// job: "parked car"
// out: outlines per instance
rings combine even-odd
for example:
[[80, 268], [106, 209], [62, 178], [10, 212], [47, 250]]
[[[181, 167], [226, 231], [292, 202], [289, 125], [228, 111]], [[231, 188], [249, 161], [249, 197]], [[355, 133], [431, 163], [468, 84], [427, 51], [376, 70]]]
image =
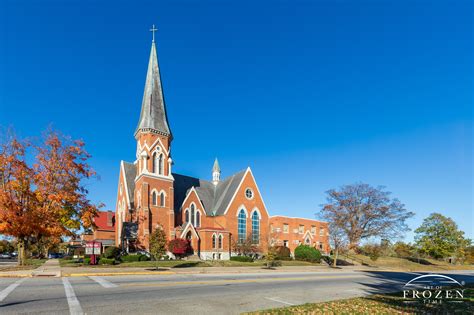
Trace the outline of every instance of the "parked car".
[[149, 258], [151, 258], [151, 254], [149, 252], [142, 250], [138, 251], [135, 253], [138, 255], [144, 255], [148, 257]]
[[63, 254], [57, 253], [51, 253], [48, 255], [48, 259], [53, 259], [62, 258], [63, 256]]
[[0, 258], [7, 259], [9, 259], [13, 257], [8, 253], [2, 253], [1, 255], [0, 253]]

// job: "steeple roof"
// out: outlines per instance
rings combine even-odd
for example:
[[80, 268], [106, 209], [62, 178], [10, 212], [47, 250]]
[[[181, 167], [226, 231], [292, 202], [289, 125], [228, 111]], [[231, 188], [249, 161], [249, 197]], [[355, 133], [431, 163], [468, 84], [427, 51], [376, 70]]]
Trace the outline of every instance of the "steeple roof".
[[162, 87], [158, 61], [156, 49], [154, 41], [153, 40], [151, 49], [148, 67], [144, 91], [139, 122], [135, 134], [135, 138], [139, 132], [151, 132], [172, 137], [168, 122], [164, 97]]
[[219, 172], [220, 174], [221, 169], [220, 171], [220, 167], [217, 159], [216, 157], [212, 170], [214, 172]]

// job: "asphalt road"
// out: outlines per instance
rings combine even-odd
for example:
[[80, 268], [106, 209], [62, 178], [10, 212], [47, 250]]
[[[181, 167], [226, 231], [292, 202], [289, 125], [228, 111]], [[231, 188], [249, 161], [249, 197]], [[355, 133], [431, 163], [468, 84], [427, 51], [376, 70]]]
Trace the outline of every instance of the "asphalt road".
[[[368, 294], [402, 290], [402, 285], [421, 273], [377, 272], [351, 272], [254, 273], [236, 274], [184, 274], [137, 276], [40, 278], [0, 278], [0, 314], [122, 314], [126, 313], [147, 314], [238, 314], [242, 312], [299, 304], [360, 296]], [[448, 275], [459, 281], [474, 282], [474, 272], [462, 272]]]

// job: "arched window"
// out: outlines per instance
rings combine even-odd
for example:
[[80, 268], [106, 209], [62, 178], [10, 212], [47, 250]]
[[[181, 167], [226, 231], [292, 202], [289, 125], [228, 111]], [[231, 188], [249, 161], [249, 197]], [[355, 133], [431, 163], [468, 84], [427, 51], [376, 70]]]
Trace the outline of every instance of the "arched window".
[[155, 191], [153, 191], [152, 194], [152, 205], [156, 206], [157, 204], [157, 195]]
[[216, 236], [217, 235], [213, 234], [212, 239], [212, 248], [216, 248]]
[[193, 224], [194, 226], [195, 222], [195, 208], [193, 203], [191, 206], [191, 224]]
[[160, 195], [160, 207], [164, 207], [165, 205], [165, 196], [163, 192], [161, 192]]
[[259, 243], [260, 222], [258, 211], [254, 211], [252, 215], [252, 243], [257, 244]]
[[197, 211], [196, 216], [196, 221], [195, 225], [196, 227], [200, 227], [201, 215], [199, 211]]
[[218, 238], [218, 248], [221, 249], [223, 248], [223, 236], [220, 234]]
[[152, 158], [152, 172], [154, 173], [158, 173], [158, 156], [156, 152], [154, 152]]
[[189, 221], [189, 212], [186, 208], [185, 213], [185, 223], [188, 223]]
[[244, 209], [241, 209], [238, 216], [238, 241], [239, 243], [243, 243], [245, 241], [246, 237], [246, 214]]
[[163, 154], [161, 154], [159, 155], [158, 166], [158, 174], [163, 175]]

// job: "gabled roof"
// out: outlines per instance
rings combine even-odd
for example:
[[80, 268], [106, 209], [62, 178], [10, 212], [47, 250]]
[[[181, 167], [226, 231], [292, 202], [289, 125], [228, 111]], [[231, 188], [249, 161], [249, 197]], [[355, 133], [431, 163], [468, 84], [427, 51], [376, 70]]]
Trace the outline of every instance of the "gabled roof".
[[140, 115], [138, 126], [135, 132], [135, 137], [140, 131], [147, 132], [152, 132], [172, 137], [167, 117], [164, 97], [162, 87], [157, 55], [155, 44], [153, 41], [151, 49], [148, 67]]
[[125, 185], [127, 190], [129, 201], [129, 207], [132, 207], [134, 200], [135, 176], [136, 178], [136, 166], [135, 164], [122, 161], [123, 165], [125, 180]]
[[178, 212], [191, 188], [194, 187], [205, 209], [206, 215], [214, 216], [215, 215], [223, 215], [228, 205], [231, 201], [233, 196], [238, 188], [247, 170], [243, 170], [229, 177], [215, 185], [212, 182], [192, 177], [177, 174], [173, 174], [174, 179], [175, 205], [175, 211]]

